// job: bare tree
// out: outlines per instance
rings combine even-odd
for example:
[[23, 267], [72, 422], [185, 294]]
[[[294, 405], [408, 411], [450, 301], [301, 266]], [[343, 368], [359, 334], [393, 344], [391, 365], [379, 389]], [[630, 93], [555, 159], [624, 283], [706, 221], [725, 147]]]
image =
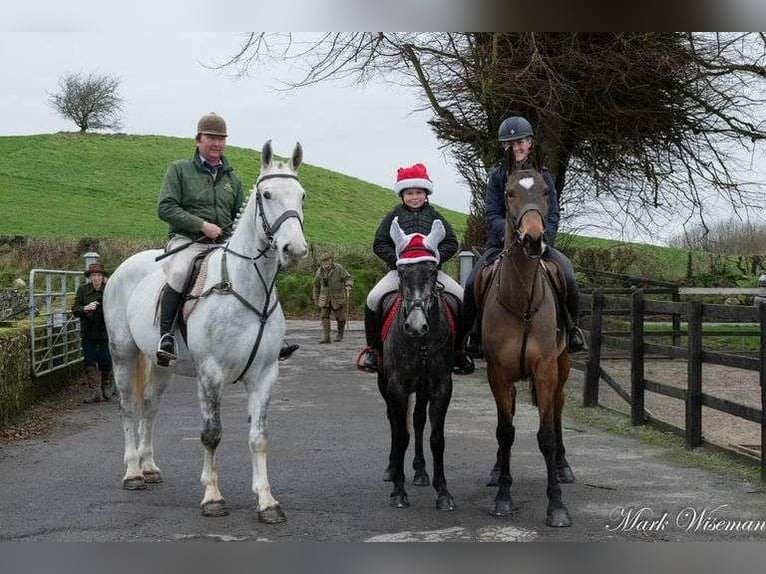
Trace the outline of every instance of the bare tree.
[[91, 73], [86, 76], [76, 73], [69, 73], [60, 78], [58, 91], [49, 95], [50, 104], [62, 116], [73, 121], [83, 134], [92, 129], [101, 129], [116, 130], [121, 127], [121, 116], [123, 99], [119, 96], [120, 80], [117, 76], [102, 75]]
[[563, 206], [588, 206], [600, 210], [602, 219], [622, 226], [627, 221], [647, 231], [669, 220], [698, 221], [705, 227], [709, 199], [724, 198], [736, 212], [762, 206], [755, 194], [760, 186], [738, 178], [736, 159], [766, 137], [763, 120], [766, 101], [766, 34], [660, 33], [328, 33], [304, 42], [288, 34], [261, 33], [248, 34], [237, 53], [218, 68], [234, 68], [243, 76], [255, 64], [284, 59], [305, 67], [305, 77], [287, 87], [295, 88], [338, 78], [357, 82], [380, 76], [416, 88], [422, 96], [422, 108], [434, 112], [429, 123], [473, 193], [467, 243], [483, 240], [482, 214], [487, 171], [502, 158], [495, 134], [503, 118], [516, 113], [528, 117], [536, 127]]

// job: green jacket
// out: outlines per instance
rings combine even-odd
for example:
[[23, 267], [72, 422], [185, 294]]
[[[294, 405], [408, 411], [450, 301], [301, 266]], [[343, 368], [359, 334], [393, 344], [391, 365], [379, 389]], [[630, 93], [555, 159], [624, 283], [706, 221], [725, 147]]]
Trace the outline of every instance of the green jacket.
[[[106, 340], [108, 337], [105, 325], [103, 313], [103, 293], [105, 284], [102, 284], [102, 290], [96, 290], [90, 282], [79, 286], [76, 293], [74, 305], [72, 309], [73, 314], [80, 319], [81, 331], [81, 335], [83, 339], [94, 340]], [[98, 307], [94, 311], [87, 313], [82, 308], [95, 300], [99, 303]]]
[[353, 284], [353, 280], [351, 276], [343, 267], [334, 262], [332, 268], [327, 272], [320, 266], [316, 273], [313, 288], [313, 299], [316, 305], [320, 308], [330, 306], [335, 309], [342, 307], [346, 302], [346, 290], [351, 288]]
[[170, 236], [180, 233], [196, 240], [203, 236], [201, 229], [205, 221], [213, 223], [224, 229], [225, 236], [231, 233], [231, 226], [243, 202], [242, 185], [226, 158], [222, 157], [223, 167], [219, 168], [215, 176], [202, 165], [197, 149], [192, 160], [179, 160], [172, 163], [165, 175], [158, 201], [158, 216], [169, 224], [169, 232]]

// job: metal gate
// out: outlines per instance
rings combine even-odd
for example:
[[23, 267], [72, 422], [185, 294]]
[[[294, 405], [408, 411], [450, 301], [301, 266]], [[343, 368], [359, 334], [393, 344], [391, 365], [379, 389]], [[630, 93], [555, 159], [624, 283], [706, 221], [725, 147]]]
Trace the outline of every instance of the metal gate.
[[33, 269], [29, 276], [29, 321], [31, 348], [31, 358], [33, 374], [39, 376], [67, 366], [82, 360], [79, 321], [71, 311], [77, 289], [85, 279], [82, 272], [57, 270]]

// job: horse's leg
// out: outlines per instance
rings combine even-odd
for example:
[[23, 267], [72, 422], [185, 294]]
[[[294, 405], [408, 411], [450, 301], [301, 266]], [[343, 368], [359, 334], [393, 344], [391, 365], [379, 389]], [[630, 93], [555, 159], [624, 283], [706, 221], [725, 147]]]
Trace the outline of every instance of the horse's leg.
[[128, 490], [138, 490], [147, 488], [141, 471], [139, 452], [137, 445], [137, 439], [146, 374], [146, 359], [136, 347], [129, 352], [116, 349], [114, 344], [111, 349], [113, 360], [113, 374], [116, 388], [119, 393], [125, 444], [124, 461], [127, 469], [122, 482], [124, 488]]
[[407, 426], [408, 396], [398, 388], [393, 389], [390, 385], [387, 401], [389, 405], [390, 421], [392, 429], [393, 461], [393, 477], [394, 488], [390, 496], [390, 505], [397, 508], [405, 508], [409, 506], [408, 498], [404, 486], [404, 459], [409, 440], [409, 434]]
[[556, 456], [557, 476], [559, 483], [575, 483], [575, 478], [570, 466], [565, 456], [565, 448], [563, 443], [562, 422], [562, 414], [564, 403], [564, 386], [568, 378], [570, 369], [570, 362], [568, 353], [565, 351], [559, 356], [558, 363], [558, 386], [555, 398], [555, 408], [554, 415], [556, 434]]
[[284, 522], [286, 517], [277, 500], [272, 497], [267, 470], [267, 410], [273, 386], [276, 382], [278, 374], [278, 366], [275, 360], [272, 365], [265, 368], [257, 380], [249, 379], [245, 382], [248, 394], [248, 410], [250, 418], [249, 445], [251, 453], [253, 478], [252, 479], [252, 489], [257, 501], [258, 511], [258, 518], [261, 522], [272, 524]]
[[546, 514], [546, 525], [554, 527], [562, 527], [571, 526], [572, 522], [567, 509], [563, 502], [561, 488], [558, 480], [556, 459], [557, 449], [556, 422], [556, 396], [559, 385], [557, 366], [555, 360], [541, 361], [533, 377], [537, 395], [540, 424], [537, 436], [539, 448], [544, 457], [547, 470], [547, 494], [549, 502]]
[[173, 375], [167, 369], [158, 367], [152, 363], [149, 372], [149, 378], [150, 382], [145, 393], [139, 428], [139, 453], [141, 470], [146, 483], [160, 483], [164, 481], [161, 472], [154, 460], [153, 441], [153, 434], [156, 417], [159, 408], [161, 397]]
[[[390, 411], [387, 400], [387, 393], [386, 395], [387, 383], [383, 374], [379, 370], [378, 375], [378, 385], [379, 393], [386, 403], [386, 413], [390, 428], [393, 432], [393, 428], [391, 424], [391, 420]], [[383, 474], [383, 482], [391, 482], [393, 473], [393, 435], [392, 433], [388, 461], [388, 465]]]
[[[496, 455], [496, 461], [490, 473], [486, 486], [491, 487], [495, 487], [499, 486], [500, 466], [502, 447], [499, 446]], [[516, 389], [515, 385], [512, 385], [510, 390], [512, 399], [512, 407], [511, 416], [515, 416], [515, 407]]]
[[450, 511], [455, 509], [454, 500], [448, 490], [444, 470], [444, 451], [445, 447], [444, 430], [445, 420], [451, 397], [452, 389], [451, 373], [447, 372], [444, 378], [445, 382], [438, 391], [432, 394], [429, 406], [429, 416], [431, 427], [430, 443], [433, 460], [434, 473], [433, 486], [437, 493], [436, 506], [437, 510]]
[[413, 468], [415, 471], [413, 482], [413, 486], [427, 486], [431, 483], [426, 468], [423, 447], [423, 436], [427, 413], [428, 400], [424, 397], [416, 394], [413, 415], [413, 423], [415, 442], [415, 456], [413, 460]]
[[215, 517], [226, 516], [228, 512], [225, 507], [225, 501], [220, 492], [218, 474], [215, 458], [215, 451], [221, 439], [222, 433], [222, 427], [220, 413], [220, 404], [223, 392], [223, 383], [205, 374], [199, 373], [198, 397], [203, 421], [201, 439], [204, 449], [204, 460], [201, 481], [205, 488], [201, 506], [203, 516]]
[[489, 511], [492, 516], [507, 516], [511, 514], [512, 508], [511, 488], [512, 482], [510, 471], [510, 456], [511, 448], [515, 439], [515, 429], [513, 425], [513, 418], [515, 394], [512, 382], [499, 366], [488, 364], [488, 377], [490, 385], [496, 404], [498, 421], [496, 431], [496, 437], [498, 442], [499, 464], [498, 489], [493, 508]]

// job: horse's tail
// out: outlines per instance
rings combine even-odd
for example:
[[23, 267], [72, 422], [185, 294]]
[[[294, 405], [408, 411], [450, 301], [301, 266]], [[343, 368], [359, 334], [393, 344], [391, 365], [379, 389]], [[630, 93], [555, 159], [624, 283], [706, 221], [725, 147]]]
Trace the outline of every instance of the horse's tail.
[[136, 357], [133, 371], [131, 384], [133, 400], [136, 407], [140, 408], [144, 400], [144, 395], [147, 385], [149, 377], [150, 364], [147, 360], [146, 356], [141, 352], [139, 352]]

